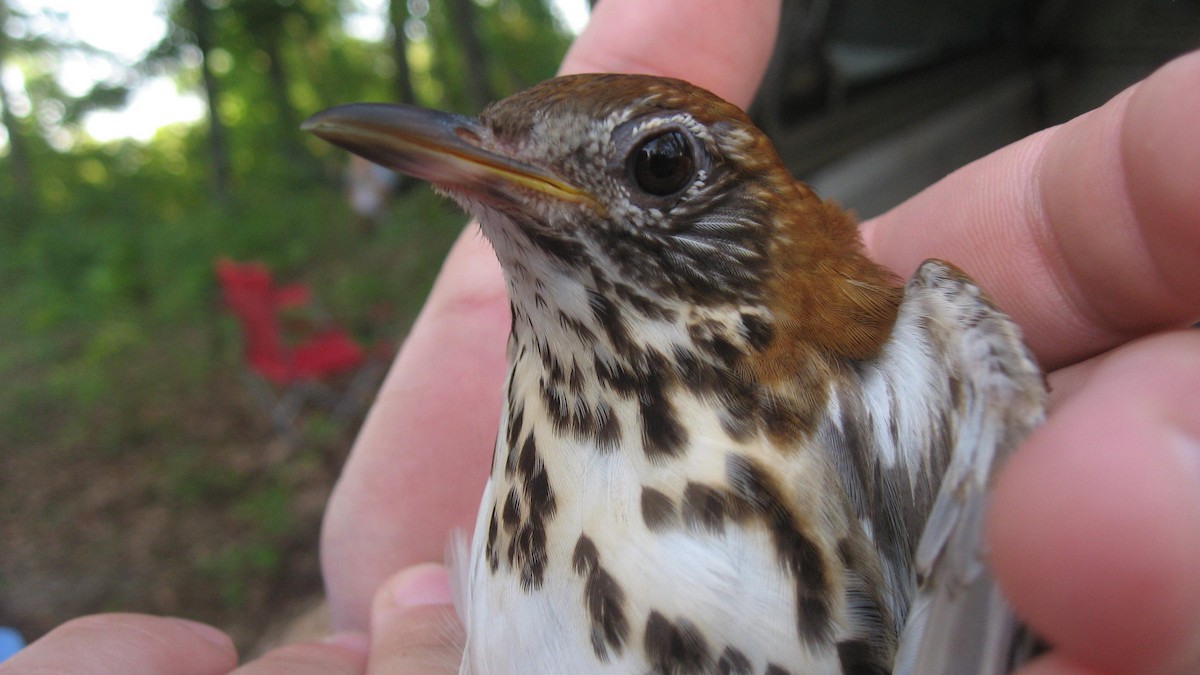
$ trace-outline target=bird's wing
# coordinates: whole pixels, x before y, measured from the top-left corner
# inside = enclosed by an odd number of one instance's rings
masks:
[[[947,371],[948,416],[924,415],[934,425],[948,423],[951,430],[944,461],[915,462],[933,469],[945,466],[913,559],[919,585],[902,635],[894,673],[991,675],[1009,671],[1023,632],[987,568],[984,523],[989,487],[1005,459],[1044,418],[1046,395],[1043,374],[1023,342],[1018,327],[994,305],[968,277],[947,263],[931,259],[923,264],[908,283],[896,331],[919,331],[931,347],[930,356],[943,358]],[[924,448],[899,448],[898,455],[928,453]],[[934,436],[933,430],[925,434],[909,434],[905,437]]]

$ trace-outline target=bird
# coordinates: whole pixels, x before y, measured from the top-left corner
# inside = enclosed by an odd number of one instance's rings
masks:
[[[467,632],[462,675],[537,673],[770,674],[1003,673],[1026,657],[1031,641],[990,573],[983,524],[990,484],[1005,460],[1044,418],[1047,393],[1042,373],[1016,325],[968,275],[949,263],[931,258],[904,281],[866,256],[853,215],[791,176],[768,138],[740,108],[687,81],[644,75],[584,74],[556,77],[489,105],[476,117],[387,103],[351,103],[316,113],[302,127],[322,139],[398,172],[428,181],[475,218],[501,263],[511,309],[507,380],[491,468],[462,572],[459,612]]]

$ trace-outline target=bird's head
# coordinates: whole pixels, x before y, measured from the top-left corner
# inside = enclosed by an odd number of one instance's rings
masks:
[[[399,104],[353,104],[332,108],[309,119],[303,127],[324,139],[399,172],[428,180],[478,218],[499,256],[513,295],[546,302],[547,288],[578,288],[587,296],[611,294],[616,286],[628,289],[626,295],[678,315],[680,308],[750,308],[767,322],[767,342],[785,334],[843,356],[866,358],[876,352],[890,329],[898,296],[889,274],[862,256],[855,225],[837,206],[824,202],[787,172],[769,140],[740,109],[709,92],[679,80],[633,75],[576,75],[552,79],[486,107],[478,119]]]

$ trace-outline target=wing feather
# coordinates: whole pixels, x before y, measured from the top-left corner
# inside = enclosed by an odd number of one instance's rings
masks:
[[[923,318],[918,323],[938,354],[944,355],[951,380],[949,423],[954,431],[944,472],[915,553],[914,563],[919,585],[901,640],[895,673],[992,675],[1010,671],[1023,640],[1020,626],[988,570],[984,526],[990,484],[1007,457],[1044,418],[1046,394],[1042,373],[1021,339],[1020,329],[991,303],[981,290],[959,270],[939,260],[925,261],[908,284],[901,313]],[[921,448],[901,448],[902,453],[921,453]]]

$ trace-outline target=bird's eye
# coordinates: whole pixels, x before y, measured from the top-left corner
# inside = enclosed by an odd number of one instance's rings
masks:
[[[689,184],[694,179],[695,161],[687,136],[681,131],[673,130],[648,138],[636,147],[630,158],[630,167],[632,176],[639,188],[652,195],[665,196],[678,192]]]

